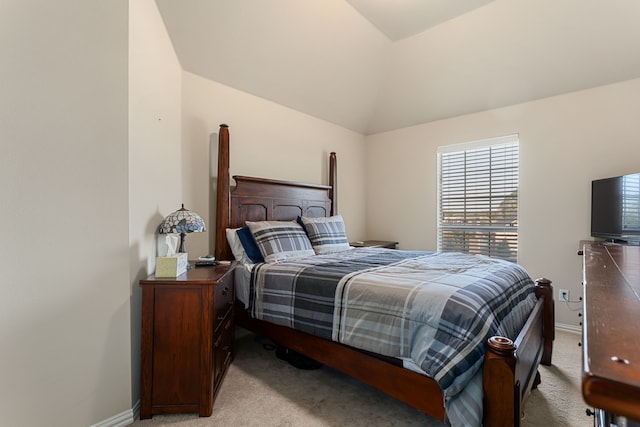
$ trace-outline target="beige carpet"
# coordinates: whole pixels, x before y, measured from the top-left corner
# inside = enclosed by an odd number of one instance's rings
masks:
[[[208,418],[200,418],[193,414],[179,415],[155,415],[152,420],[136,421],[131,425],[137,427],[166,426],[181,427],[246,426],[274,427],[297,426],[399,426],[442,426],[442,424],[398,401],[326,367],[312,371],[299,370],[275,357],[274,351],[265,350],[253,335],[245,335],[237,340],[237,353],[223,384],[213,409],[213,415]],[[531,395],[525,407],[524,427],[544,427],[557,426],[584,427],[593,425],[593,418],[585,416],[586,405],[582,400],[580,386],[581,352],[578,346],[580,336],[572,333],[557,331],[554,349],[554,364],[550,367],[542,366],[540,370],[542,383]]]

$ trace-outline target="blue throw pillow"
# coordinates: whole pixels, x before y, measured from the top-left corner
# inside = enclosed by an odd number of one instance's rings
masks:
[[[246,226],[237,230],[237,234],[240,241],[248,257],[253,263],[264,262],[264,259],[254,239],[251,230]]]

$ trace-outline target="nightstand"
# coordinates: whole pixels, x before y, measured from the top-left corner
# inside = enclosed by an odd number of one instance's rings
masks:
[[[354,247],[379,247],[393,249],[397,249],[398,242],[391,241],[369,240],[364,241],[360,241],[350,242],[350,245]]]
[[[185,273],[175,278],[157,278],[153,275],[139,281],[142,291],[141,370],[140,419],[150,418],[155,414],[184,413],[196,412],[201,416],[210,416],[216,395],[233,357],[234,329],[234,285],[233,274],[234,264],[211,267],[195,267],[191,263],[191,268]]]

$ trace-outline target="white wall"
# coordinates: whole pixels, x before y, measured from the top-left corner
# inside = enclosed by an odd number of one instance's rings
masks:
[[[351,240],[367,238],[397,239],[405,249],[435,249],[435,154],[436,146],[519,132],[522,161],[521,222],[521,263],[535,276],[547,276],[579,296],[580,260],[575,254],[579,240],[589,236],[589,192],[591,179],[638,171],[640,79],[497,110],[417,126],[366,138],[356,133],[180,70],[152,0],[94,2],[7,0],[0,7],[0,54],[4,65],[0,69],[0,125],[3,154],[0,158],[1,199],[6,202],[0,216],[5,228],[0,253],[2,299],[0,311],[0,425],[71,427],[91,425],[129,410],[139,396],[139,291],[136,281],[154,270],[157,227],[163,216],[184,204],[205,216],[210,232],[188,236],[187,247],[193,256],[213,251],[213,229],[211,159],[210,133],[216,133],[220,122],[231,125],[231,173],[327,184],[327,153],[338,152],[339,203]],[[558,322],[577,325],[576,314],[558,306]]]
[[[3,150],[0,159],[1,201],[0,220],[4,225],[0,256],[2,298],[0,304],[0,426],[36,426],[85,427],[131,408],[129,247],[128,230],[128,173],[127,42],[128,1],[82,2],[70,0],[6,0],[0,5],[0,136]]]
[[[560,288],[570,289],[572,300],[581,296],[581,260],[576,254],[580,240],[590,237],[590,186],[593,179],[640,171],[640,122],[637,117],[640,106],[640,79],[625,82],[470,115],[444,120],[367,137],[367,237],[398,240],[402,249],[436,250],[437,195],[436,150],[438,146],[512,134],[519,134],[521,168],[519,261],[533,277],[545,276],[553,280],[556,291]],[[560,323],[577,326],[579,319],[576,312],[570,310],[563,304],[556,304],[556,320]]]
[[[129,35],[129,224],[131,303],[131,354],[132,374],[131,383],[133,404],[138,400],[140,391],[140,357],[141,293],[139,280],[154,272],[156,255],[166,253],[164,237],[157,234],[158,227],[164,217],[179,208],[182,201],[181,164],[181,86],[182,72],[154,0],[130,1]]]
[[[187,236],[187,252],[193,257],[212,252],[214,247],[215,213],[215,182],[212,178],[217,174],[217,150],[219,123],[229,124],[230,142],[230,174],[253,176],[328,185],[328,156],[331,151],[336,151],[338,160],[338,210],[344,217],[349,239],[356,240],[364,238],[365,222],[365,153],[364,136],[310,116],[189,73],[183,72],[183,144],[184,148],[183,167],[183,190],[185,205],[205,218],[208,229],[207,233],[193,233]]]

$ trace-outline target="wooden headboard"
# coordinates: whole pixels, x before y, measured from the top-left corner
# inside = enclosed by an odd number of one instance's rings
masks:
[[[229,134],[227,125],[220,125],[218,155],[218,174],[216,196],[216,229],[215,252],[216,260],[233,260],[233,255],[226,239],[226,229],[242,227],[246,221],[281,220],[294,220],[299,216],[319,217],[335,215],[337,211],[337,193],[336,189],[337,175],[337,163],[335,151],[329,154],[329,185],[310,184],[244,176],[234,176],[236,187],[232,189],[230,184],[229,169]]]

